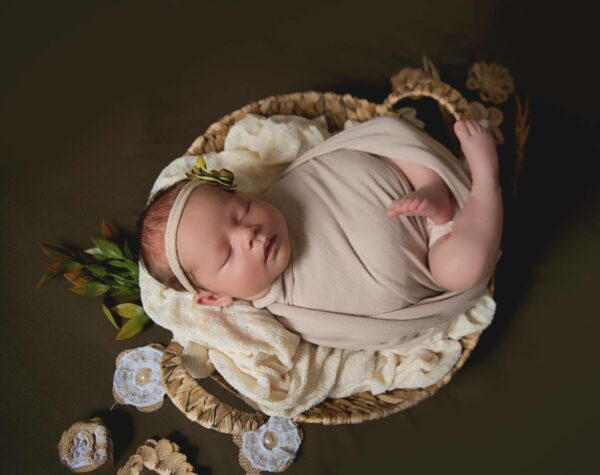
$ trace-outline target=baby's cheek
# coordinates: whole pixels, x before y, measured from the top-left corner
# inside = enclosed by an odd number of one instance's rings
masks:
[[[235,280],[235,285],[240,292],[248,294],[256,293],[264,288],[268,283],[270,277],[265,269],[261,269],[249,267],[237,276]]]

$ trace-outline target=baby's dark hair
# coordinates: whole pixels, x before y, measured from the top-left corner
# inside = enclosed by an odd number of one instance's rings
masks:
[[[189,180],[183,179],[156,192],[138,219],[136,227],[136,233],[141,260],[148,273],[157,281],[170,288],[180,291],[186,290],[170,268],[165,251],[165,233],[168,217],[177,196],[182,188]],[[191,275],[184,271],[186,276],[197,290],[202,288]]]

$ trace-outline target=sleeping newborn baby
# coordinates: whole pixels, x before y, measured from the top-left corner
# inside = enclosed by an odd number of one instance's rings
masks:
[[[485,291],[493,269],[501,255],[502,210],[501,191],[498,180],[498,160],[492,136],[475,121],[461,120],[453,126],[470,168],[471,177],[446,147],[401,118],[379,117],[336,134],[294,160],[261,198],[210,184],[182,180],[156,193],[137,223],[142,264],[154,278],[168,287],[190,292],[196,305],[227,306],[237,298],[269,311],[285,326],[313,344],[351,349],[392,349],[421,340],[448,327],[457,315],[471,307]]]

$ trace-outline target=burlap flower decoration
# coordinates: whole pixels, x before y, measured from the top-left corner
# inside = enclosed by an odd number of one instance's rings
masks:
[[[504,143],[504,137],[502,132],[499,127],[503,120],[503,114],[501,110],[495,107],[491,107],[487,108],[479,102],[469,103],[469,108],[466,114],[466,118],[477,121],[480,125],[490,131],[496,144],[500,145]]]
[[[192,465],[188,463],[185,455],[179,452],[179,446],[167,439],[161,439],[157,441],[149,438],[144,444],[138,448],[135,454],[130,457],[125,465],[118,470],[117,475],[137,475],[141,473],[146,473],[145,468],[149,469],[161,475],[195,475]]]
[[[420,79],[424,79],[428,77],[426,72],[420,68],[406,67],[401,69],[398,73],[391,77],[392,89],[395,90],[399,85],[404,84],[408,84],[412,86],[417,83]]]
[[[391,81],[393,91],[401,84],[408,84],[413,86],[421,79],[428,79],[426,78],[440,80],[440,77],[436,67],[433,63],[427,56],[423,56],[422,61],[422,67],[420,68],[406,67],[402,69],[390,79]]]
[[[112,443],[109,432],[103,422],[100,418],[94,418],[90,420],[78,422],[74,424],[62,434],[58,447],[61,462],[74,472],[79,473],[93,471],[107,462],[112,459]]]
[[[272,472],[281,472],[286,470],[293,462],[302,441],[302,431],[291,419],[273,416],[257,430],[244,432],[239,436],[234,436],[234,441],[240,448],[240,464],[250,473],[258,473],[262,470]]]
[[[508,95],[514,91],[514,80],[507,68],[495,63],[487,63],[483,61],[472,65],[468,72],[468,77],[466,83],[467,88],[474,90],[480,90],[480,98],[484,101],[500,104],[506,102]]]
[[[158,344],[152,344],[147,346],[126,350],[119,354],[116,361],[116,368],[113,379],[113,395],[116,401],[121,404],[134,405],[140,412],[152,412],[162,407],[165,391],[161,378],[160,364],[164,347]]]

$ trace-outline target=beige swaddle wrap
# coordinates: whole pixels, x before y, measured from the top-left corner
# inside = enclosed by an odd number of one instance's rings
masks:
[[[253,302],[254,307],[268,309],[285,326],[311,343],[336,348],[382,350],[420,341],[446,329],[456,315],[471,307],[484,292],[492,272],[466,292],[452,292],[439,287],[434,281],[427,263],[429,237],[425,217],[403,216],[392,219],[385,213],[390,202],[413,190],[409,181],[387,158],[394,157],[429,167],[444,179],[461,209],[469,194],[469,179],[456,158],[442,145],[404,120],[392,117],[379,117],[339,133],[298,157],[262,197],[280,209],[288,226],[292,253],[289,265],[273,284],[267,295]]]
[[[174,339],[184,346],[183,359],[193,377],[203,378],[216,369],[240,394],[249,405],[269,415],[294,417],[328,397],[342,398],[361,391],[377,394],[397,388],[420,388],[436,383],[448,373],[461,355],[462,347],[457,340],[466,335],[483,330],[491,323],[496,307],[495,301],[487,291],[468,310],[457,314],[448,329],[420,342],[415,340],[401,348],[384,350],[344,350],[311,344],[287,329],[266,310],[255,308],[250,302],[236,301],[228,307],[208,307],[196,305],[189,294],[170,289],[153,279],[141,264],[140,269],[140,290],[144,308],[153,321],[171,331]],[[235,172],[239,190],[261,197],[289,164],[330,137],[324,116],[312,119],[291,115],[277,115],[266,118],[255,114],[248,114],[230,128],[222,151],[204,154],[210,169],[227,167]],[[195,156],[183,156],[174,160],[163,169],[155,181],[150,194],[183,178],[196,162]],[[407,108],[398,112],[409,112],[406,117],[418,127],[423,125],[414,118],[414,110]],[[345,125],[346,131],[360,125],[348,120]]]

